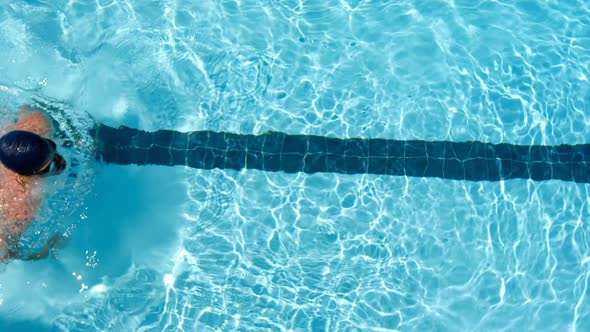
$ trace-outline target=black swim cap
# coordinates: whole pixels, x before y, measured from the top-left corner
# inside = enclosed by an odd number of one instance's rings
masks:
[[[46,139],[36,134],[27,131],[15,130],[4,135],[0,140],[0,162],[7,168],[21,175],[33,175],[49,162],[53,157],[54,151]]]

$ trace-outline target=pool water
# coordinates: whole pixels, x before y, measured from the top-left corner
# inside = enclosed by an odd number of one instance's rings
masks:
[[[103,165],[83,154],[77,188],[59,190],[42,215],[67,231],[69,241],[55,259],[38,262],[12,262],[0,271],[0,326],[3,331],[214,331],[218,330],[365,331],[523,331],[590,331],[590,186],[574,182],[517,180],[477,182],[399,176],[273,173],[254,170],[199,170],[177,167]],[[293,1],[250,0],[242,1],[30,1],[0,4],[0,97],[3,121],[21,104],[35,98],[62,104],[67,119],[90,117],[98,122],[144,129],[208,130],[258,135],[268,131],[337,137],[437,140],[556,145],[590,143],[590,5],[583,1]],[[30,242],[37,245],[52,233],[51,221],[31,230]],[[83,132],[90,122],[73,121]]]

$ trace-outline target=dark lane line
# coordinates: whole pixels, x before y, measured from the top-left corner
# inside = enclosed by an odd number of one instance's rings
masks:
[[[496,181],[517,178],[539,181],[552,179],[590,184],[590,144],[547,146],[532,146],[484,143],[475,141],[465,142],[371,139],[343,139],[304,135],[289,135],[278,132],[270,132],[260,135],[246,135],[209,131],[181,132],[166,130],[151,132],[125,127],[114,128],[101,124],[90,131],[97,145],[96,158],[106,163],[169,166],[181,165],[201,169],[256,169],[265,171],[292,173],[300,172],[309,173],[326,172],[348,174],[376,174],[419,177],[434,177],[448,179],[474,181]]]

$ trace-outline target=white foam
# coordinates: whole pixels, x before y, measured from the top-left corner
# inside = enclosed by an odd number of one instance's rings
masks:
[[[175,281],[175,277],[171,274],[165,274],[163,279],[164,283],[167,288],[172,288]]]
[[[181,121],[182,125],[179,126],[175,129],[182,132],[194,131],[195,130],[204,129],[205,123],[206,125],[205,118],[200,112],[196,115],[186,115],[185,117],[185,121]]]
[[[113,118],[117,120],[121,120],[128,112],[129,104],[127,99],[123,96],[120,96],[115,102],[112,108],[112,114]]]
[[[89,294],[94,297],[102,296],[107,292],[108,288],[107,286],[102,283],[92,286],[89,290]]]

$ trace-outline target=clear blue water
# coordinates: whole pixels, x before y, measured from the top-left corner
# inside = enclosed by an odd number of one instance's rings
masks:
[[[46,207],[44,217],[58,217],[60,227],[69,228],[70,241],[54,260],[33,263],[13,262],[0,272],[1,330],[93,331],[326,330],[333,331],[590,330],[590,186],[568,182],[512,180],[492,183],[366,175],[298,174],[103,165],[90,162],[82,166],[93,170],[77,183],[85,188],[57,193],[64,208]],[[26,1],[0,4],[0,95],[6,119],[17,106],[35,96],[66,103],[69,116],[75,119],[87,111],[96,121],[145,129],[214,130],[259,134],[269,130],[329,136],[548,144],[590,143],[590,5],[583,1],[270,1],[69,1]],[[51,233],[50,222],[31,231],[40,238]]]

